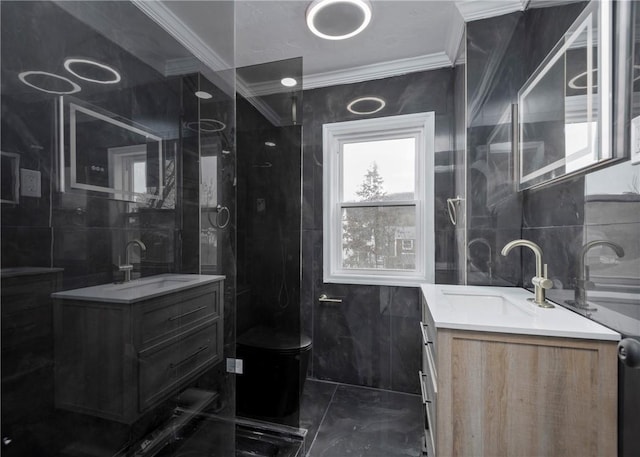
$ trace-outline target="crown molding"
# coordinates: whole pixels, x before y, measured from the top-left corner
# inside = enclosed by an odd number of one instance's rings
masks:
[[[492,0],[488,1],[480,0],[460,0],[456,2],[456,7],[466,22],[468,22],[511,13],[517,11],[524,11],[528,2],[527,0]]]
[[[303,78],[303,90],[311,89],[336,85],[353,83],[385,78],[414,72],[437,69],[452,66],[452,61],[445,52],[439,52],[433,54],[384,62],[379,64],[366,65],[343,70],[339,70],[308,75]]]
[[[457,61],[465,30],[465,22],[461,14],[456,10],[458,14],[454,14],[453,22],[449,30],[449,34],[445,43],[445,52],[449,58],[449,60],[457,65]]]
[[[168,60],[165,63],[164,76],[176,76],[199,72],[202,68],[202,64],[196,57],[190,56],[191,57],[186,57]]]
[[[166,31],[195,56],[212,70],[217,71],[227,70],[232,67],[211,48],[196,34],[177,16],[161,1],[135,0],[131,0],[131,3],[139,9]]]
[[[270,122],[275,126],[279,126],[282,125],[282,119],[268,104],[261,99],[255,91],[240,78],[236,78],[236,91],[253,106]]]

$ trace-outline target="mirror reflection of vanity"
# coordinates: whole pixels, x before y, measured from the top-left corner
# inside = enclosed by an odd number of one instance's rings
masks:
[[[575,21],[518,93],[517,185],[520,190],[534,187],[619,158],[620,151],[616,153],[612,147],[612,103],[610,95],[612,90],[612,6],[610,1],[592,1]]]

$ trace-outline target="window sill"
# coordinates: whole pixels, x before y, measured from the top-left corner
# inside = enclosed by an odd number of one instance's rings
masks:
[[[419,287],[426,283],[433,283],[434,279],[430,279],[424,276],[413,275],[411,276],[404,276],[365,274],[333,274],[323,276],[323,282],[327,283],[361,285],[384,286]]]

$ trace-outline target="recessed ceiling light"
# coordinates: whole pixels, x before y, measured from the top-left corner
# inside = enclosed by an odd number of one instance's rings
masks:
[[[121,77],[118,71],[107,65],[87,59],[68,58],[64,62],[64,66],[66,70],[78,78],[87,81],[102,84],[114,84],[121,81]],[[109,78],[99,78],[96,76],[109,76]]]
[[[264,144],[269,147],[275,147],[276,145],[276,143],[270,141],[266,141]]]
[[[196,91],[195,94],[195,96],[201,99],[211,99],[212,97],[213,96],[209,93],[205,91]]]
[[[347,110],[354,114],[361,115],[373,114],[379,112],[386,106],[386,102],[382,98],[376,97],[361,97],[350,102],[347,107]]]
[[[297,85],[297,80],[293,78],[289,77],[286,77],[281,80],[281,84],[286,87],[293,87]]]
[[[201,119],[200,121],[196,121],[185,123],[185,127],[190,130],[197,132],[201,132],[210,133],[218,132],[223,130],[227,127],[223,122],[213,119]]]
[[[372,15],[370,2],[367,0],[314,0],[307,9],[306,14],[306,18],[307,24],[312,33],[324,39],[331,40],[340,40],[349,38],[356,35],[366,28],[370,21]]]
[[[81,90],[80,86],[67,78],[52,73],[41,71],[27,71],[19,74],[18,77],[22,83],[33,88],[43,92],[60,95],[71,94],[78,92]],[[56,87],[61,82],[69,87],[67,90],[61,90],[63,87]],[[34,78],[39,81],[39,84],[34,82]]]

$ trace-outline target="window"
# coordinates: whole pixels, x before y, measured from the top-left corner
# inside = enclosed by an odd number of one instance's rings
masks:
[[[434,280],[434,236],[433,213],[434,189],[433,180],[434,112],[327,124],[323,126],[324,165],[323,171],[324,201],[324,282],[393,285],[413,285]]]

